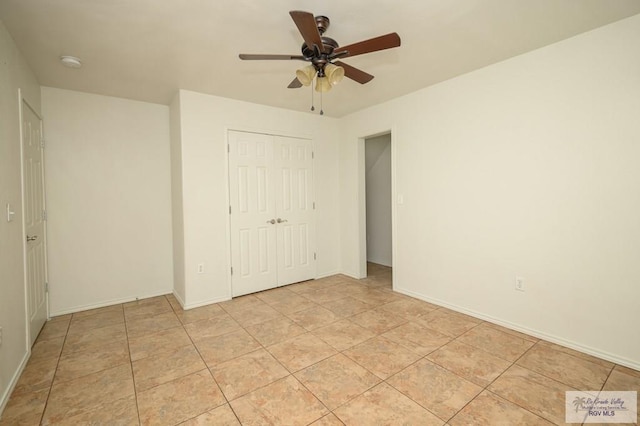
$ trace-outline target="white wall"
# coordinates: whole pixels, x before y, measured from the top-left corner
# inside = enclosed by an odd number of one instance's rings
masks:
[[[366,227],[367,249],[367,261],[387,266],[392,266],[392,241],[391,168],[391,134],[387,134],[365,139],[366,204]]]
[[[185,91],[180,91],[178,100],[172,103],[172,110],[179,109],[181,132],[181,140],[171,142],[179,145],[182,157],[182,195],[184,238],[184,247],[185,271],[185,307],[189,308],[231,298],[228,225],[227,130],[240,130],[312,138],[315,152],[314,171],[316,198],[317,250],[317,276],[329,275],[339,272],[339,249],[338,166],[338,150],[339,120],[315,114],[296,112]],[[197,266],[204,263],[204,274],[197,274]]]
[[[29,351],[27,340],[27,327],[25,306],[24,263],[24,240],[22,210],[19,101],[18,89],[22,89],[22,95],[36,111],[40,113],[40,89],[36,79],[2,22],[0,20],[0,206],[2,210],[0,221],[0,323],[3,336],[0,348],[0,416],[18,376],[26,361]],[[9,202],[15,212],[13,221],[6,222],[6,206]]]
[[[51,316],[170,292],[173,288],[169,112],[168,106],[43,87],[42,98],[44,121],[47,207],[48,211],[48,252]]]
[[[170,147],[171,174],[172,214],[173,258],[173,292],[182,305],[185,305],[185,257],[184,234],[183,198],[182,189],[183,184],[182,177],[182,139],[181,118],[180,97],[178,92],[170,105]]]
[[[546,338],[640,370],[640,285],[640,142],[640,16],[636,16],[462,76],[344,118],[347,136],[341,145],[341,195],[344,271],[353,274],[359,273],[361,254],[359,242],[359,196],[360,138],[385,128],[392,129],[396,193],[404,197],[404,205],[396,205],[396,249],[394,260],[394,285],[397,290]],[[514,291],[515,276],[525,277],[525,293]]]

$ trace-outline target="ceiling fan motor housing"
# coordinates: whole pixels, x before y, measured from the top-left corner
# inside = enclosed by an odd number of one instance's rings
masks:
[[[329,27],[330,25],[330,20],[329,18],[325,16],[320,15],[315,17],[316,24],[319,32],[321,36]]]
[[[302,54],[305,58],[312,60],[315,56],[324,56],[325,58],[331,55],[333,52],[339,45],[334,39],[327,37],[321,37],[323,47],[323,51],[315,52],[313,46],[309,47],[306,43],[303,43],[301,48]]]
[[[321,36],[321,39],[323,46],[308,46],[306,42],[303,43],[301,48],[302,54],[305,58],[311,62],[318,71],[321,71],[327,63],[330,63],[329,57],[339,45],[334,39],[322,36],[330,26],[330,18],[320,15],[315,17],[315,20],[318,31]]]

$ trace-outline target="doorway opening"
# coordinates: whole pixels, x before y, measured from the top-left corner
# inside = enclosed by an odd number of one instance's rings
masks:
[[[393,246],[392,191],[392,156],[391,133],[387,133],[365,138],[364,142],[365,172],[366,246],[366,271],[367,279],[378,285],[391,288],[392,284]]]

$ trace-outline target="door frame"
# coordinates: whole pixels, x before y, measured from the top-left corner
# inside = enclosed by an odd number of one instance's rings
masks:
[[[389,128],[377,131],[358,137],[357,148],[358,186],[357,184],[358,200],[357,212],[358,216],[358,228],[357,232],[358,244],[358,278],[363,278],[367,277],[367,252],[366,229],[366,167],[365,140],[386,134],[390,134],[391,162],[391,205],[392,239],[392,285],[395,289],[396,278],[397,246],[397,207],[398,203],[397,190],[397,169],[396,165],[397,151],[397,142],[395,136],[396,132],[393,125],[389,130]]]
[[[43,123],[43,118],[31,105],[29,101],[23,96],[21,89],[18,88],[19,120],[20,154],[21,186],[22,232],[23,238],[22,242],[23,262],[24,288],[25,294],[26,338],[27,349],[30,354],[31,350],[31,334],[29,304],[28,271],[27,270],[27,243],[24,237],[26,233],[25,202],[24,153],[24,147],[23,142],[24,138],[23,119],[24,115],[23,110],[24,105],[31,110],[40,122],[40,134],[44,140]],[[47,234],[47,222],[45,218],[43,226],[44,262],[44,268],[45,282],[48,283],[48,257]],[[42,156],[43,197],[43,205],[46,212],[46,200],[45,167],[44,150]],[[49,319],[50,310],[49,295],[48,289],[45,289],[46,318]]]
[[[289,131],[258,128],[247,126],[225,126],[224,131],[224,140],[227,148],[225,151],[225,181],[226,209],[230,208],[231,204],[230,182],[229,173],[229,161],[230,157],[229,146],[229,133],[233,131],[238,132],[253,133],[310,140],[312,151],[315,153],[316,148],[315,139],[311,134],[303,134]],[[227,277],[229,301],[233,298],[232,261],[231,230],[231,214],[228,214],[228,218],[225,225],[226,231],[225,236],[228,248],[226,256]],[[316,163],[315,158],[312,162],[313,185],[314,197],[313,201],[315,204],[317,196]],[[316,237],[314,252],[317,252],[317,237],[318,233],[317,208],[313,210],[315,215],[314,224],[314,230]],[[317,259],[314,259],[314,273],[316,279],[317,277]]]

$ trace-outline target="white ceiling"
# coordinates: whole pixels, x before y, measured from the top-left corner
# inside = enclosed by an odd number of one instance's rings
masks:
[[[164,104],[168,104],[178,89],[182,89],[307,112],[311,102],[311,89],[286,89],[303,61],[240,61],[238,53],[300,54],[302,39],[288,13],[292,10],[304,10],[331,18],[331,26],[326,34],[344,45],[396,31],[402,39],[402,47],[343,60],[376,76],[370,83],[362,85],[346,79],[323,97],[325,114],[338,117],[505,59],[555,42],[640,12],[640,0],[394,0],[271,0],[0,0],[0,17],[42,85]],[[79,70],[64,68],[58,60],[61,55],[79,56],[85,65]]]

